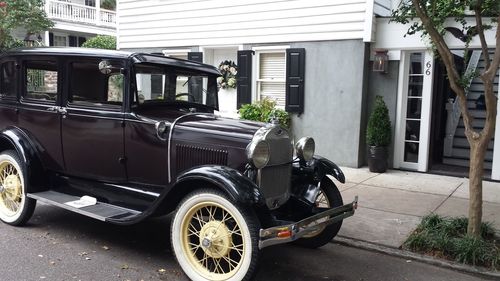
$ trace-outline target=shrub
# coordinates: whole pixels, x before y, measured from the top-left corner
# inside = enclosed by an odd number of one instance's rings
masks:
[[[417,228],[408,238],[403,245],[403,248],[418,252],[441,256],[463,263],[486,266],[498,269],[500,268],[500,251],[498,242],[498,237],[495,237],[495,230],[490,223],[483,223],[481,229],[481,238],[472,237],[467,235],[467,218],[462,217],[456,218],[444,218],[433,214],[425,217]]]
[[[90,48],[107,49],[112,50],[116,50],[116,37],[112,36],[103,35],[99,35],[97,36],[89,39],[81,45],[83,46],[81,47]]]
[[[277,118],[281,126],[286,128],[290,128],[290,118],[289,113],[282,109],[276,108],[276,101],[266,98],[264,99],[252,104],[246,104],[242,106],[239,110],[239,114],[242,119],[264,122],[269,122],[272,117]]]
[[[368,122],[366,133],[366,141],[368,145],[373,146],[388,146],[391,141],[391,125],[388,110],[386,105],[381,96],[377,95],[375,101],[375,105],[373,111],[370,116]]]

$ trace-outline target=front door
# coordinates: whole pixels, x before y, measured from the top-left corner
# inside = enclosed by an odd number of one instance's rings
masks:
[[[68,61],[66,65],[69,76],[67,88],[67,94],[61,111],[62,117],[62,141],[65,164],[65,171],[67,175],[96,179],[108,182],[125,182],[127,178],[125,165],[126,159],[124,155],[123,98],[123,75],[119,73],[103,74],[98,69],[100,59],[80,60]],[[115,65],[121,62],[110,62]]]
[[[428,164],[431,107],[432,101],[432,92],[433,70],[434,66],[432,53],[426,51],[409,51],[401,53],[401,60],[399,78],[395,145],[394,162],[395,168],[403,168],[427,172]]]

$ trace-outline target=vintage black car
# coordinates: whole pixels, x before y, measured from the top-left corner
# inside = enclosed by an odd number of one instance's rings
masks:
[[[220,74],[214,66],[149,54],[74,48],[34,48],[11,51],[0,56],[0,219],[7,224],[22,225],[32,217],[37,200],[103,221],[124,225],[135,224],[149,217],[172,213],[171,243],[178,262],[190,279],[197,280],[245,280],[251,278],[257,264],[260,250],[269,246],[293,241],[303,246],[315,248],[326,244],[338,233],[343,219],[354,214],[358,199],[345,205],[332,177],[344,184],[344,175],[337,165],[327,159],[314,155],[315,145],[313,138],[304,137],[294,143],[288,131],[274,122],[269,124],[222,118],[213,114],[218,107],[216,79]]]

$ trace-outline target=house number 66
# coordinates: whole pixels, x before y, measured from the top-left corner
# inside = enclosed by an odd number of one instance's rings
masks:
[[[429,60],[426,64],[426,69],[425,73],[426,75],[430,75],[431,73],[431,67],[432,65],[430,61]]]

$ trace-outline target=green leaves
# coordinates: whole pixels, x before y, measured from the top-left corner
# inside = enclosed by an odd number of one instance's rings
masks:
[[[276,101],[266,98],[255,103],[253,104],[246,104],[242,106],[239,110],[239,114],[242,119],[264,122],[268,122],[272,117],[277,118],[279,122],[283,127],[288,128],[290,127],[290,118],[289,113],[282,109],[276,108]]]
[[[376,96],[374,109],[372,113],[369,118],[366,133],[366,141],[368,145],[373,146],[386,146],[390,144],[391,140],[391,125],[388,110],[381,96]]]
[[[88,39],[84,44],[83,42],[82,47],[89,48],[107,49],[112,50],[116,50],[116,37],[112,36],[102,35],[98,35],[98,36]]]
[[[16,45],[15,39],[12,37],[11,32],[17,28],[22,28],[26,29],[27,34],[33,34],[40,33],[54,26],[52,21],[48,19],[46,14],[43,8],[44,4],[44,0],[6,0],[0,2],[0,49],[7,49],[11,45]]]

